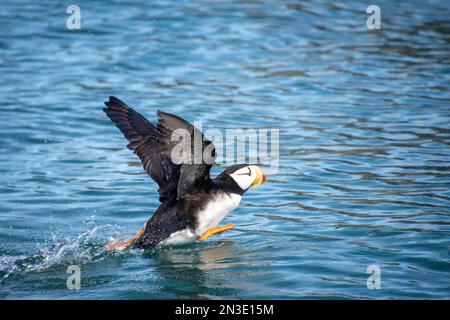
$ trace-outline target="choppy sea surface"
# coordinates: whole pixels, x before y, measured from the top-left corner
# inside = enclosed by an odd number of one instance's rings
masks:
[[[366,299],[450,299],[450,11],[449,1],[377,1],[381,9],[381,30],[367,30],[367,2],[283,1],[133,1],[74,1],[81,8],[81,30],[66,29],[68,1],[3,1],[0,5],[0,250],[0,299],[164,299],[183,298],[206,299],[309,299],[319,298]],[[179,115],[190,121],[202,121],[206,128],[277,128],[280,133],[279,168],[262,187],[247,192],[239,208],[222,223],[235,223],[235,229],[201,243],[145,251],[105,252],[102,247],[108,240],[128,237],[140,229],[158,206],[157,188],[126,145],[126,141],[101,110],[108,95],[116,95],[154,121],[156,108]],[[67,289],[67,267],[76,264],[81,269],[81,289]],[[368,289],[368,266],[380,269],[381,289]]]

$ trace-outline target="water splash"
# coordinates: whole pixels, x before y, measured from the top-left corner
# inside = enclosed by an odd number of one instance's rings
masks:
[[[102,247],[104,242],[100,242],[97,235],[99,230],[104,230],[103,227],[96,226],[91,229],[79,235],[75,238],[66,237],[60,238],[55,232],[52,236],[52,243],[50,246],[40,244],[36,254],[29,256],[23,254],[13,255],[6,255],[0,256],[0,282],[13,274],[19,274],[37,272],[44,272],[74,264],[79,265],[100,261],[104,259],[109,254]]]

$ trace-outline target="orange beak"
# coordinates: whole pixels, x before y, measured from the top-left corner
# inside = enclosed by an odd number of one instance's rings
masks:
[[[256,187],[261,185],[265,183],[267,179],[267,178],[261,169],[257,166],[252,166],[256,172],[256,177],[252,184],[252,187]]]

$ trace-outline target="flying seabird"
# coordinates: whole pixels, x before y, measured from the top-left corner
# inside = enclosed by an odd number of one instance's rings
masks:
[[[226,216],[237,208],[244,193],[251,187],[259,186],[266,181],[266,177],[260,167],[255,165],[239,164],[228,167],[214,179],[209,174],[216,156],[214,144],[189,122],[177,116],[157,110],[158,122],[156,126],[116,97],[110,96],[103,110],[120,130],[130,143],[126,146],[138,156],[145,170],[158,185],[160,206],[146,223],[145,227],[129,240],[112,242],[106,245],[106,249],[122,250],[132,245],[136,247],[150,249],[160,244],[170,244],[190,242],[198,240],[202,241],[215,234],[223,232],[232,228],[232,223],[221,227],[217,226]],[[196,151],[201,151],[199,160],[195,162]],[[200,141],[201,150],[196,149],[195,141]],[[179,156],[174,160],[174,154]]]

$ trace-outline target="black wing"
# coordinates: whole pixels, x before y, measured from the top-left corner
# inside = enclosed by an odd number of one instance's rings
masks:
[[[212,142],[206,139],[202,133],[188,122],[176,116],[158,111],[158,126],[154,126],[144,117],[117,98],[110,96],[109,101],[104,104],[108,107],[103,109],[108,116],[122,132],[129,142],[127,147],[135,153],[141,161],[145,170],[159,186],[159,194],[161,203],[173,196],[181,198],[194,189],[212,183],[209,174],[210,170],[215,158],[215,148]],[[178,155],[172,162],[172,153],[179,150]],[[203,159],[203,153],[210,156]],[[199,153],[201,158],[195,158]]]
[[[214,144],[204,136],[202,132],[183,119],[174,115],[158,111],[158,129],[160,133],[160,138],[165,154],[174,162],[180,164],[179,169],[179,178],[177,186],[177,197],[181,198],[196,188],[210,186],[212,183],[210,176],[210,168],[211,168],[216,156]]]

